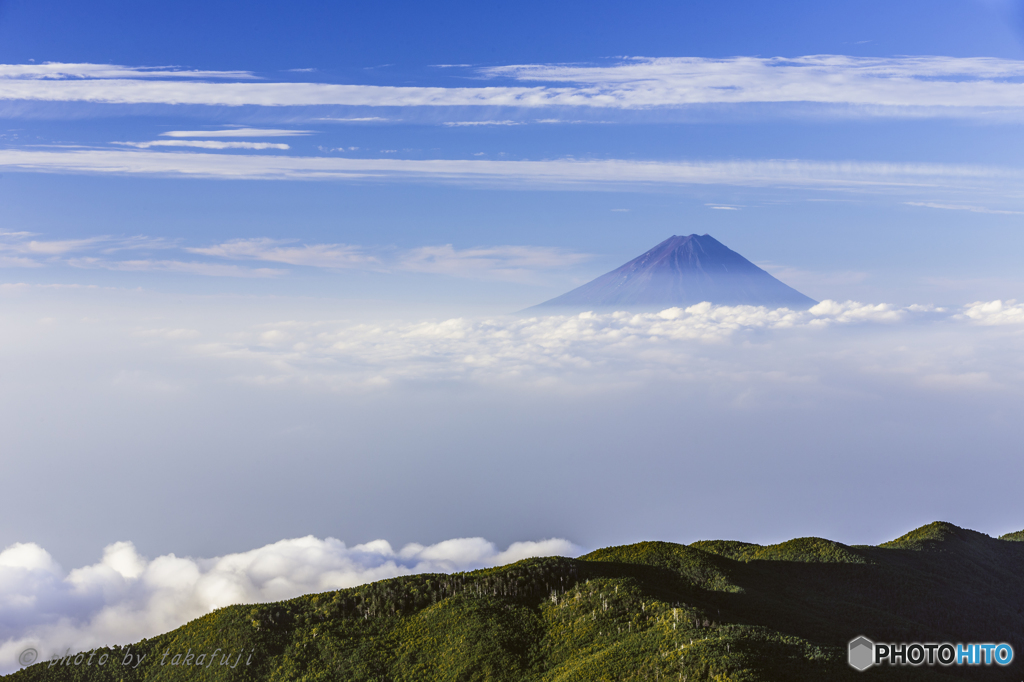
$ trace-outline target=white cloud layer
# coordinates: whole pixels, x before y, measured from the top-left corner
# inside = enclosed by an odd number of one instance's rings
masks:
[[[895,335],[928,324],[935,332],[965,327],[1024,324],[1024,304],[1008,301],[979,302],[954,311],[924,305],[899,306],[825,300],[806,311],[745,306],[716,306],[706,303],[654,313],[633,314],[626,312],[528,316],[481,319],[459,318],[435,321],[361,324],[291,321],[256,326],[243,333],[235,331],[230,337],[193,339],[189,343],[192,354],[236,364],[237,378],[263,384],[295,382],[336,387],[385,387],[406,382],[465,381],[485,384],[496,381],[532,384],[556,381],[592,383],[608,381],[662,379],[673,376],[695,378],[713,365],[692,360],[704,353],[729,352],[749,343],[769,346],[793,335],[812,339],[829,328],[856,325],[889,327]],[[957,373],[951,366],[912,369],[899,352],[893,352],[891,358],[866,361],[902,373]],[[721,370],[732,376],[736,370]]]
[[[553,188],[589,186],[648,186],[657,187],[713,185],[918,193],[947,189],[995,192],[1017,197],[1024,173],[1015,168],[960,164],[861,162],[786,160],[686,161],[580,160],[569,159],[537,161],[365,159],[143,151],[82,149],[56,151],[0,149],[0,168],[6,172],[19,171],[239,179],[426,180],[444,182]]]
[[[103,645],[127,643],[166,632],[217,608],[234,604],[276,601],[305,594],[340,589],[397,576],[429,572],[454,572],[507,564],[532,556],[577,555],[582,551],[567,540],[557,539],[514,543],[503,551],[481,537],[453,539],[428,546],[409,544],[397,551],[384,539],[349,547],[335,538],[320,539],[310,536],[276,542],[250,551],[208,559],[185,558],[170,554],[151,559],[140,556],[131,542],[117,542],[106,547],[101,562],[65,572],[43,548],[33,543],[16,543],[0,552],[0,674],[16,670],[19,652],[33,646],[44,660],[69,648],[75,653]]]
[[[503,78],[542,86],[489,86],[472,88],[402,87],[316,83],[253,83],[249,72],[189,71],[88,64],[0,65],[0,99],[97,102],[123,104],[173,104],[285,106],[335,105],[417,107],[421,106],[568,107],[635,109],[679,107],[697,104],[800,103],[855,106],[872,115],[891,115],[896,108],[924,109],[927,115],[949,115],[950,111],[981,109],[1017,109],[1024,105],[1024,62],[1015,60],[934,56],[864,58],[839,55],[814,55],[794,58],[737,57],[722,59],[693,57],[671,58],[630,58],[606,66],[546,64],[498,66],[478,70],[486,78]],[[244,82],[201,82],[205,79],[224,79]]]

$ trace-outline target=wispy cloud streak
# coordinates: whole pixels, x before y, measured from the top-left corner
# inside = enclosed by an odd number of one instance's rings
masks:
[[[64,264],[72,267],[130,272],[168,272],[225,277],[273,277],[285,274],[286,270],[274,268],[255,268],[222,262],[226,260],[275,263],[312,268],[418,272],[476,279],[515,281],[534,281],[539,273],[565,269],[587,261],[591,256],[559,248],[524,245],[481,246],[460,250],[451,245],[426,246],[400,251],[390,248],[369,249],[363,246],[332,243],[297,243],[293,240],[262,237],[234,239],[211,245],[191,247],[143,236],[125,237],[100,236],[73,240],[40,240],[36,234],[22,231],[0,231],[0,267],[40,267],[46,265]],[[177,248],[192,256],[202,256],[209,261],[187,261],[163,258],[141,258],[119,260],[110,256],[124,251],[147,252]]]
[[[311,135],[314,131],[307,130],[283,129],[239,128],[198,131],[183,131],[179,130],[163,132],[160,136],[179,138],[220,137],[279,137],[300,136]]]
[[[400,256],[396,267],[401,270],[475,278],[498,279],[510,281],[532,281],[538,271],[558,269],[574,266],[589,260],[589,255],[552,247],[513,246],[479,247],[459,250],[450,245],[420,247],[409,251]]]
[[[233,259],[249,259],[284,263],[293,265],[332,268],[345,268],[361,266],[370,266],[379,263],[378,259],[365,253],[361,247],[339,244],[319,244],[295,246],[286,241],[263,238],[233,240],[209,247],[187,248],[189,252],[210,256]]]
[[[944,210],[951,210],[966,211],[976,213],[991,214],[1014,215],[1023,213],[1019,211],[993,209],[980,206],[926,202],[905,202],[907,205]]]
[[[285,274],[285,270],[268,268],[250,268],[229,264],[191,261],[149,259],[115,260],[84,256],[75,258],[70,258],[65,261],[69,266],[88,269],[100,269],[127,272],[163,272],[189,274],[217,277],[257,278],[275,277]]]
[[[237,141],[205,140],[185,140],[173,139],[171,140],[159,140],[143,142],[114,142],[113,144],[143,149],[154,147],[188,147],[210,149],[240,149],[263,150],[272,149],[287,150],[291,148],[288,144],[280,143]]]
[[[245,80],[257,78],[251,72],[245,71],[188,70],[175,67],[146,67],[83,63],[62,63],[48,62],[40,64],[0,64],[0,79],[49,80],[78,79],[169,78],[198,79],[222,79]]]
[[[0,167],[9,172],[18,170],[62,173],[129,174],[240,179],[335,179],[428,180],[467,183],[532,184],[549,188],[561,185],[736,185],[740,186],[878,190],[885,189],[983,189],[1018,194],[1024,172],[1013,168],[959,164],[807,161],[798,159],[788,160],[686,161],[580,160],[567,159],[536,161],[367,159],[255,155],[229,155],[93,149],[53,150],[0,150]]]

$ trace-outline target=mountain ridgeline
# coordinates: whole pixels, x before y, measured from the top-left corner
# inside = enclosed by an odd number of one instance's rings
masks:
[[[685,307],[706,301],[718,305],[747,305],[804,310],[815,305],[816,301],[785,284],[709,235],[692,234],[688,236],[672,236],[640,256],[584,285],[527,310],[531,312],[581,312],[591,310],[659,311],[671,307]]]
[[[503,567],[464,573],[415,575],[274,603],[224,607],[168,633],[129,646],[91,651],[119,663],[101,667],[40,662],[3,678],[6,682],[187,680],[424,682],[441,681],[575,682],[672,680],[685,681],[958,680],[1024,680],[1024,531],[997,539],[946,523],[933,523],[880,546],[850,546],[819,538],[802,538],[770,546],[728,541],[705,541],[686,545],[650,541],[599,550],[578,558],[532,558]],[[859,673],[847,664],[847,643],[861,634],[876,642],[1009,642],[1018,655],[1009,666],[877,666]],[[174,654],[210,655],[217,649],[233,654],[213,665],[172,664]],[[143,657],[137,668],[120,664],[128,656]]]

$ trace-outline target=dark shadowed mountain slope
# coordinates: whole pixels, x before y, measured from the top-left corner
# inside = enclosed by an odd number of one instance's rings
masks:
[[[563,310],[579,312],[596,309],[645,310],[660,310],[671,307],[685,307],[705,301],[720,305],[752,305],[776,308],[807,309],[817,302],[783,283],[709,235],[673,236],[626,264],[574,290],[529,309],[534,312]]]
[[[995,538],[946,523],[931,523],[881,546],[850,546],[820,538],[801,538],[769,546],[730,541],[702,541],[687,545],[652,541],[602,549],[578,558],[535,558],[502,567],[466,573],[413,575],[274,603],[232,606],[214,611],[173,631],[129,646],[97,649],[91,666],[88,652],[53,662],[48,651],[40,651],[43,661],[3,678],[4,682],[350,682],[697,682],[862,682],[866,680],[937,682],[960,680],[1019,682],[1024,674],[1024,542]],[[1016,653],[1011,665],[880,666],[859,673],[847,664],[848,642],[862,635],[876,642],[1009,642]],[[139,666],[121,665],[130,653]],[[187,652],[204,661],[185,663]]]

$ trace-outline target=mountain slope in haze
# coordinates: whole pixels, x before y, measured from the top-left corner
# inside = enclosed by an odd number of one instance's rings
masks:
[[[785,284],[709,235],[692,234],[688,236],[672,236],[640,256],[580,287],[527,310],[539,312],[558,309],[577,312],[598,309],[615,309],[635,311],[660,310],[671,307],[685,307],[705,301],[718,305],[750,305],[776,308],[807,309],[818,302]]]
[[[145,656],[139,667],[36,664],[3,678],[4,682],[189,680],[422,682],[441,681],[573,682],[642,680],[819,682],[823,680],[1024,680],[1024,543],[1020,532],[997,539],[946,523],[932,523],[878,547],[845,545],[820,538],[802,538],[770,546],[728,541],[706,541],[684,545],[655,541],[602,549],[576,559],[540,558],[470,573],[414,575],[276,603],[225,607],[168,633],[130,646],[96,650],[120,661],[128,654]],[[877,642],[1010,642],[1017,655],[1010,666],[881,666],[859,673],[846,664],[847,643],[861,634]],[[237,668],[160,665],[162,654],[208,654],[217,649],[244,653]]]

